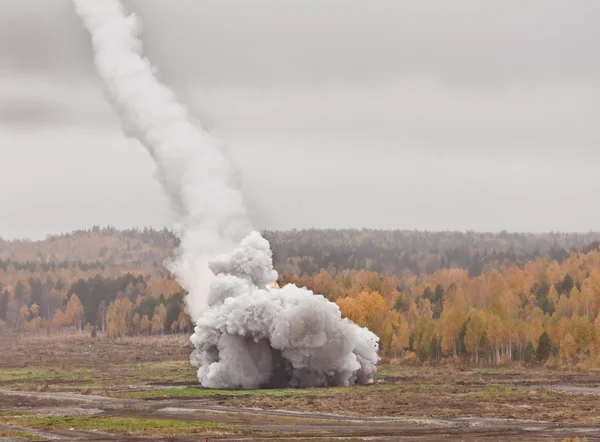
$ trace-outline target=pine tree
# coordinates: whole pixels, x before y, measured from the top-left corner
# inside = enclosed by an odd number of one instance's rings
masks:
[[[530,363],[534,361],[536,357],[536,353],[533,344],[531,340],[528,340],[528,342],[524,352],[524,360],[526,363]]]
[[[545,330],[539,337],[538,347],[536,355],[536,359],[540,362],[544,362],[549,358],[551,351],[551,342],[548,334]]]

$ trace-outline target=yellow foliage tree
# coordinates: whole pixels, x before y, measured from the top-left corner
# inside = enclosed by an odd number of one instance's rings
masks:
[[[138,312],[136,312],[133,317],[131,321],[132,326],[134,333],[139,333],[140,324],[141,320],[140,316]]]
[[[571,334],[567,332],[563,337],[560,342],[560,354],[561,358],[567,362],[571,362],[575,356],[577,352],[577,346],[574,338]]]
[[[576,316],[582,314],[581,303],[580,291],[574,286],[570,292],[569,303],[571,315]]]
[[[83,327],[82,325],[83,319],[84,310],[79,298],[73,293],[68,301],[65,313],[67,323],[72,324],[77,331],[81,331]]]
[[[134,305],[133,304],[128,297],[122,297],[114,300],[109,306],[106,313],[107,331],[107,335],[112,338],[122,336],[128,333],[129,328]]]
[[[465,320],[465,314],[462,310],[446,304],[440,317],[441,346],[443,354],[449,354],[451,351],[455,357],[458,353],[458,346],[459,334]]]
[[[28,322],[27,326],[30,331],[36,332],[40,330],[42,322],[42,319],[38,316],[36,316]]]
[[[336,301],[340,309],[342,316],[351,320],[360,326],[368,328],[380,338],[380,348],[383,354],[389,353],[393,337],[394,329],[397,325],[399,319],[399,313],[394,310],[387,305],[385,300],[379,292],[373,292],[363,291],[356,297],[352,297],[340,298]]]
[[[35,303],[31,305],[30,309],[31,317],[34,318],[38,317],[40,312],[39,306]]]
[[[164,333],[167,310],[164,304],[159,304],[155,309],[152,319],[152,326],[151,326],[153,334]]]
[[[477,364],[479,361],[479,355],[483,338],[486,329],[485,316],[480,310],[473,309],[469,312],[464,341],[466,349]]]
[[[391,343],[391,352],[397,356],[401,356],[404,351],[409,347],[410,331],[407,320],[401,314],[399,318],[399,323],[393,335]]]
[[[59,308],[55,311],[51,324],[51,328],[57,329],[63,327],[66,323],[66,319],[63,311]]]
[[[192,322],[190,317],[185,311],[181,311],[178,318],[178,322],[179,322],[178,326],[179,330],[183,331],[187,331],[190,326],[191,326]]]
[[[495,354],[494,360],[495,358],[496,363],[500,363],[501,354],[501,350],[503,346],[505,339],[506,330],[501,317],[496,314],[493,314],[489,316],[487,323],[487,331],[488,341]]]
[[[145,334],[149,334],[152,325],[148,315],[144,315],[141,319],[139,329],[141,333]]]
[[[581,354],[589,350],[590,346],[593,342],[593,337],[594,329],[587,316],[574,316],[570,322],[570,331],[574,339],[576,347],[576,352]]]
[[[20,308],[19,312],[18,323],[18,330],[20,330],[27,324],[29,320],[30,314],[29,308],[25,305],[24,305]]]

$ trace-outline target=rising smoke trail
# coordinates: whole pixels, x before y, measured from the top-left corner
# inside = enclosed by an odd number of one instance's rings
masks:
[[[157,164],[158,178],[178,216],[178,224],[174,229],[180,240],[180,246],[169,266],[184,288],[195,295],[187,298],[186,303],[190,314],[195,321],[207,307],[206,300],[212,275],[207,266],[209,257],[232,249],[251,229],[241,193],[235,181],[235,171],[230,160],[214,138],[191,123],[185,108],[176,101],[173,92],[156,80],[153,67],[142,55],[142,44],[138,36],[141,24],[136,16],[127,14],[119,0],[74,0],[76,11],[91,35],[96,68],[105,85],[109,98],[120,115],[125,133],[138,139],[146,148]]]
[[[179,219],[175,232],[181,241],[176,256],[168,265],[189,294],[186,300],[188,311],[196,323],[195,332],[191,339],[195,348],[190,360],[198,369],[198,377],[203,386],[213,388],[257,388],[265,386],[288,386],[299,387],[341,385],[371,382],[378,360],[378,336],[342,317],[336,304],[306,289],[290,285],[280,288],[266,288],[277,279],[269,243],[255,231],[244,237],[251,229],[241,192],[235,180],[235,170],[230,160],[214,138],[191,123],[185,109],[178,103],[170,90],[157,81],[150,63],[141,55],[142,45],[138,35],[140,25],[135,16],[127,14],[119,0],[74,0],[76,11],[91,35],[95,64],[112,104],[121,116],[125,133],[138,139],[147,149],[156,162],[158,177]]]

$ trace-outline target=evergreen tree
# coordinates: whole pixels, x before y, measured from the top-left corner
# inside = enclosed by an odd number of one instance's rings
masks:
[[[524,351],[524,355],[523,358],[526,363],[530,363],[534,361],[536,357],[536,353],[533,345],[531,341],[529,339],[526,347]]]
[[[543,362],[547,360],[551,353],[551,342],[548,334],[545,330],[540,336],[538,346],[536,357],[539,362]]]

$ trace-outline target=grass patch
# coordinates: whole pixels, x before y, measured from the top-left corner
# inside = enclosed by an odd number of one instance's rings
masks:
[[[404,367],[396,365],[386,365],[379,367],[374,377],[378,379],[383,379],[389,377],[393,377],[405,375],[407,374],[408,370]]]
[[[58,430],[71,429],[87,431],[93,430],[119,434],[134,435],[157,435],[200,434],[229,434],[234,432],[234,426],[202,421],[191,421],[163,419],[149,419],[130,417],[96,416],[66,416],[62,417],[22,417],[15,421],[5,420],[6,424],[17,424],[40,430]]]
[[[165,361],[161,362],[153,362],[131,365],[131,373],[133,378],[143,381],[161,381],[198,383],[197,373],[197,369],[192,366],[188,361]]]
[[[481,399],[494,399],[512,397],[523,397],[527,395],[526,391],[508,388],[505,384],[487,384],[485,389],[466,393],[462,396],[467,397]]]
[[[293,389],[289,388],[283,389],[234,390],[228,390],[208,389],[200,387],[186,387],[184,388],[168,388],[144,391],[118,393],[112,396],[124,398],[151,399],[160,398],[183,397],[213,397],[218,396],[227,397],[250,396],[255,397],[257,396],[262,397],[266,396],[271,397],[310,396],[332,395],[347,393],[357,387],[312,388],[300,389]]]
[[[22,439],[35,441],[36,440],[46,440],[46,439],[38,435],[23,431],[4,431],[0,430],[0,438],[18,438]]]
[[[473,368],[471,371],[472,374],[477,375],[488,375],[492,376],[503,375],[517,375],[522,372],[515,370],[507,368],[495,367],[488,367],[486,368]]]
[[[462,410],[457,408],[441,408],[437,410],[437,412],[441,418],[449,418],[456,417],[461,415]]]
[[[93,370],[89,369],[83,369],[79,368],[63,370],[55,367],[25,367],[21,368],[0,369],[0,383],[5,382],[46,382],[50,381],[57,382],[69,382],[74,383],[90,381],[93,376]]]
[[[10,417],[27,416],[34,415],[37,414],[31,411],[19,410],[0,410],[0,417]]]
[[[210,389],[199,387],[169,388],[142,391],[124,392],[112,394],[113,397],[143,399],[155,399],[185,397],[293,397],[325,397],[350,393],[356,393],[365,394],[378,393],[400,389],[403,386],[391,384],[391,385],[352,386],[346,387],[312,388],[294,388],[272,389],[242,390],[228,390]]]

